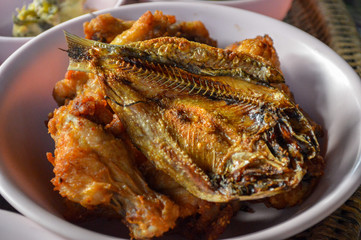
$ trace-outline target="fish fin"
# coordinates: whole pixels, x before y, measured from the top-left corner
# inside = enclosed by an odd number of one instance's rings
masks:
[[[71,59],[70,58],[69,64],[67,70],[70,71],[78,71],[90,73],[91,72],[91,67],[92,67],[90,62],[78,62]]]
[[[66,38],[68,45],[69,43],[71,44],[84,46],[91,47],[96,43],[97,43],[96,41],[80,37],[74,34],[68,32],[64,30],[64,34]]]
[[[69,63],[68,70],[71,70],[87,72],[91,72],[91,65],[90,61],[91,57],[89,54],[89,50],[94,46],[95,42],[95,41],[90,40],[79,37],[66,31],[64,31],[65,36],[68,46],[68,50],[64,50],[68,53],[69,59]]]

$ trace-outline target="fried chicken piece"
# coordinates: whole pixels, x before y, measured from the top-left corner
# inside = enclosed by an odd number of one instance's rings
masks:
[[[171,15],[164,15],[161,11],[157,11],[153,14],[149,11],[141,16],[137,21],[126,21],[113,17],[109,14],[100,15],[90,21],[85,23],[84,26],[85,38],[115,44],[121,45],[126,43],[166,36],[170,36],[183,37],[193,41],[204,43],[209,45],[216,46],[217,42],[209,37],[209,32],[201,21],[183,22],[177,22],[175,17]]]
[[[66,74],[65,78],[57,82],[53,90],[53,97],[59,106],[66,104],[66,100],[72,99],[77,95],[77,91],[80,91],[82,87],[87,81],[89,78],[88,74],[83,72],[75,71],[68,71]]]
[[[127,21],[116,18],[112,16],[108,13],[109,14],[103,14],[98,16],[90,21],[83,24],[85,36],[88,39],[109,43],[119,34],[128,29],[134,24],[134,21]]]
[[[218,239],[220,235],[224,232],[225,228],[228,226],[231,219],[238,210],[240,209],[241,203],[236,201],[225,204],[219,204],[210,206],[204,205],[200,210],[199,208],[198,214],[193,215],[185,220],[178,225],[182,230],[184,235],[189,239],[194,240],[202,240],[204,239],[209,240],[213,240]]]
[[[55,177],[52,182],[61,195],[90,209],[99,205],[111,206],[117,213],[123,216],[125,224],[129,227],[132,238],[149,238],[160,235],[174,227],[179,214],[179,207],[166,196],[155,192],[151,190],[134,164],[123,142],[104,129],[103,124],[112,122],[113,114],[109,110],[98,85],[95,79],[90,78],[83,86],[83,91],[67,104],[55,110],[53,115],[48,124],[50,134],[55,142],[56,149],[54,155],[48,154],[48,159],[54,166]]]
[[[263,59],[271,64],[275,67],[280,71],[281,71],[279,58],[277,53],[273,45],[273,40],[267,35],[263,36],[257,36],[256,38],[246,39],[228,46],[227,49],[237,52],[242,52],[247,53],[253,56],[257,56]]]

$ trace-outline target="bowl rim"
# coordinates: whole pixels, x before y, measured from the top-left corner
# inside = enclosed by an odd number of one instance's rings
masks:
[[[359,145],[357,157],[355,160],[356,165],[350,175],[346,176],[343,181],[337,188],[339,191],[332,191],[329,197],[314,205],[305,211],[293,217],[291,221],[286,221],[262,230],[237,237],[227,238],[230,239],[262,239],[266,236],[269,238],[285,238],[298,233],[312,226],[329,215],[343,204],[355,191],[359,186],[361,182],[361,171],[354,171],[361,168],[360,146]],[[81,239],[85,237],[100,239],[119,239],[79,227],[64,220],[52,214],[36,203],[23,193],[19,187],[13,182],[4,169],[0,154],[0,192],[5,199],[20,212],[51,231],[61,234],[57,226],[73,227],[74,239]],[[305,37],[305,44],[312,43],[314,48],[321,53],[328,53],[329,58],[344,70],[349,79],[355,86],[361,90],[360,78],[348,63],[329,47],[314,37],[293,26],[275,19],[259,14],[245,10],[224,6],[214,5],[209,7],[213,11],[217,11],[220,7],[224,10],[251,15],[254,17],[273,22],[288,30],[290,34],[301,35]],[[27,48],[35,41],[45,38],[54,31],[60,31],[68,25],[78,24],[88,18],[87,14],[60,24],[32,39],[23,45],[0,66],[0,74],[12,65],[12,62],[20,56],[23,50]],[[198,7],[204,7],[203,3],[196,2],[192,3],[178,2],[162,2],[160,6],[158,2],[148,2],[144,3],[126,5],[116,8],[108,9],[97,11],[97,14],[116,11],[122,11],[140,9],[144,9],[158,5],[160,7],[175,6],[188,9]],[[361,95],[357,98],[361,103]],[[43,221],[43,219],[49,219],[49,221]],[[2,83],[0,80],[0,88]]]

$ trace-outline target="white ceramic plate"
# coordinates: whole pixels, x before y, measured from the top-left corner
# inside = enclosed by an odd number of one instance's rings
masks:
[[[178,20],[200,20],[204,22],[213,38],[217,39],[221,48],[242,39],[268,34],[274,39],[286,80],[294,94],[297,101],[315,120],[323,125],[327,132],[323,145],[326,153],[327,166],[325,174],[313,194],[300,206],[284,210],[268,209],[261,204],[253,205],[255,213],[239,213],[221,238],[226,239],[275,239],[286,238],[308,228],[333,212],[351,195],[360,184],[361,174],[360,158],[361,114],[360,79],[347,63],[328,47],[308,34],[277,20],[253,13],[234,8],[212,5],[184,3],[147,3],[126,6],[109,11],[115,16],[125,19],[136,19],[147,10],[162,10],[165,14],[175,14]],[[94,223],[85,224],[91,231],[64,221],[61,215],[62,206],[60,198],[49,181],[53,176],[51,164],[46,161],[45,153],[53,150],[53,142],[48,134],[44,122],[56,105],[51,95],[55,82],[63,78],[68,64],[66,53],[58,49],[67,49],[62,30],[81,35],[83,22],[90,20],[91,16],[87,15],[55,27],[37,38],[28,42],[12,55],[0,68],[0,193],[17,209],[28,217],[53,231],[73,239],[113,239],[99,231],[122,238],[129,239],[125,227],[115,226],[108,222],[101,221]]]
[[[31,240],[66,240],[53,234],[27,218],[19,214],[13,213],[8,211],[0,210],[0,224],[1,240],[18,240],[22,239]]]

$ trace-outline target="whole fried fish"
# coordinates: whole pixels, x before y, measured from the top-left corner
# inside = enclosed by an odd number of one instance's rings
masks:
[[[84,39],[65,32],[69,48],[67,51],[70,59],[69,70],[92,72],[98,77],[107,96],[109,104],[125,125],[129,136],[136,147],[159,169],[165,172],[194,195],[202,199],[215,202],[226,202],[232,200],[251,200],[274,196],[296,188],[307,172],[308,166],[320,156],[319,144],[312,125],[292,99],[281,90],[271,85],[285,82],[281,72],[263,59],[243,53],[217,48],[175,37],[164,37],[121,45],[112,45]]]

